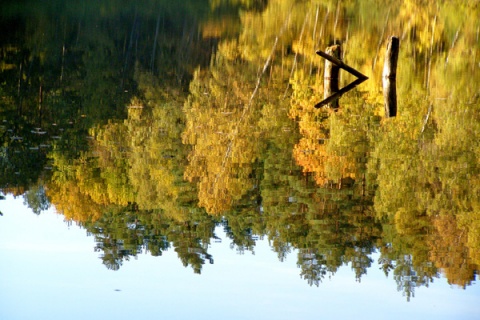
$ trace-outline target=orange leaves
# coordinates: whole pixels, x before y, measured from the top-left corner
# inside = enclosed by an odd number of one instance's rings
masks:
[[[339,156],[334,153],[328,151],[328,148],[326,144],[320,144],[318,140],[312,139],[302,138],[294,148],[293,153],[295,159],[298,165],[302,166],[305,173],[314,173],[314,179],[319,186],[322,186],[330,182],[338,183],[342,178],[350,177],[354,178],[355,176],[352,172],[352,165],[346,156]]]
[[[320,145],[315,141],[311,139],[302,138],[298,144],[294,147],[293,154],[296,161],[298,165],[302,166],[304,172],[311,172],[315,174],[314,178],[318,185],[323,185],[329,181],[325,174],[325,165],[328,160],[328,155],[326,154],[325,145]]]

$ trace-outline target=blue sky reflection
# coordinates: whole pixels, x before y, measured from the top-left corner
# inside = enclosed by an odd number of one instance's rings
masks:
[[[349,266],[341,268],[332,278],[328,278],[318,287],[311,287],[300,278],[296,260],[296,252],[292,252],[284,263],[280,262],[265,240],[259,242],[255,249],[255,255],[249,252],[242,255],[231,249],[224,236],[222,243],[213,243],[210,249],[216,263],[203,267],[201,275],[194,274],[191,268],[184,268],[172,249],[159,258],[144,254],[127,262],[117,271],[108,270],[99,260],[92,237],[88,237],[85,231],[74,225],[69,226],[52,210],[37,216],[23,205],[23,199],[10,197],[0,203],[0,210],[4,214],[0,221],[0,318],[9,320],[48,319],[124,319],[139,318],[190,319],[371,319],[480,319],[480,287],[476,284],[464,290],[449,286],[444,278],[436,279],[429,288],[417,288],[415,297],[409,302],[397,291],[395,281],[378,270],[376,262],[359,284]]]

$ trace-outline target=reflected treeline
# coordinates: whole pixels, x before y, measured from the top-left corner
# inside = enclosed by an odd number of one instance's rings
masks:
[[[426,286],[443,272],[450,283],[465,287],[474,282],[480,262],[480,207],[479,118],[478,71],[479,51],[477,7],[474,2],[423,3],[407,0],[385,5],[371,1],[187,1],[173,4],[162,1],[125,5],[112,0],[99,3],[54,1],[49,4],[5,4],[1,24],[12,32],[1,35],[0,91],[1,191],[21,195],[37,214],[52,205],[69,220],[74,220],[95,236],[105,266],[116,271],[124,261],[145,251],[157,256],[166,250],[175,250],[183,264],[200,273],[204,263],[214,263],[207,246],[213,241],[220,241],[214,230],[222,225],[232,246],[240,252],[253,251],[259,238],[267,238],[281,261],[296,248],[301,276],[312,286],[335,274],[340,267],[349,265],[358,281],[373,267],[392,275],[400,291],[410,300],[418,286]],[[324,62],[314,52],[336,43],[342,44],[344,60],[371,78],[340,99],[338,109],[313,108],[323,98]],[[388,35],[398,35],[401,47],[397,73],[398,117],[385,120],[381,87],[382,60]],[[353,79],[342,74],[340,88]],[[381,253],[378,262],[371,259],[374,252]]]

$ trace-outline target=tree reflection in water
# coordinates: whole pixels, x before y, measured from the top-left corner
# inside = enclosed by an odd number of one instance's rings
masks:
[[[172,248],[183,264],[200,273],[205,263],[214,261],[207,248],[216,239],[215,228],[222,225],[231,243],[239,252],[254,251],[258,238],[267,238],[281,261],[296,248],[300,274],[310,285],[319,285],[326,276],[333,276],[342,265],[350,265],[358,282],[377,262],[386,274],[392,273],[400,291],[410,300],[417,286],[426,286],[443,272],[449,282],[464,288],[474,282],[480,261],[480,221],[476,215],[480,206],[479,128],[478,65],[478,8],[472,0],[453,11],[450,3],[420,5],[407,0],[368,9],[358,2],[339,3],[335,13],[313,1],[263,1],[252,6],[249,1],[224,1],[213,7],[195,0],[172,4],[163,1],[119,6],[115,0],[105,5],[93,3],[72,12],[60,1],[31,12],[15,4],[6,4],[1,24],[7,32],[1,35],[0,104],[1,169],[0,184],[3,194],[22,195],[36,214],[52,205],[69,220],[75,221],[95,237],[106,268],[118,270],[124,261],[146,250],[155,257]],[[371,78],[343,96],[337,112],[312,108],[323,96],[323,62],[314,51],[339,42],[345,47],[344,59]],[[383,120],[383,100],[380,88],[382,46],[377,30],[402,36],[398,75],[398,117]],[[383,19],[369,19],[371,11],[380,17],[394,11],[386,25]],[[381,253],[378,262],[371,259],[373,252]],[[347,75],[341,85],[352,82]],[[463,16],[467,21],[460,23],[456,17]]]

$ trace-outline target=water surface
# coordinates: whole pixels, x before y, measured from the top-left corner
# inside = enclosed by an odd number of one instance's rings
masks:
[[[478,87],[480,72],[478,5],[476,1],[438,2],[391,1],[388,5],[374,1],[186,1],[175,5],[161,0],[140,4],[111,1],[53,1],[48,4],[30,1],[3,4],[0,22],[7,33],[0,35],[0,140],[0,191],[7,199],[0,201],[2,269],[1,311],[8,319],[63,318],[73,310],[78,318],[163,316],[169,318],[319,318],[383,318],[391,315],[444,319],[472,319],[480,316],[477,272],[480,261],[480,160],[480,94]],[[342,60],[369,78],[341,96],[337,108],[314,108],[325,97],[324,60],[314,52],[340,44]],[[382,84],[382,72],[387,41],[393,35],[400,39],[396,85],[398,116],[386,117]],[[340,88],[354,81],[356,77],[342,70],[339,81]],[[23,308],[21,302],[37,307]]]

